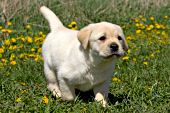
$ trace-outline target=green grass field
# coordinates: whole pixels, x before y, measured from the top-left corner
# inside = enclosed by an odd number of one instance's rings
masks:
[[[40,112],[44,113],[48,112],[63,113],[170,113],[170,12],[170,2],[167,0],[152,0],[148,1],[144,0],[125,0],[104,0],[106,1],[98,0],[50,0],[52,1],[44,0],[41,1],[37,0],[32,1],[30,0],[17,1],[19,0],[9,0],[7,3],[6,0],[2,0],[0,10],[0,35],[0,113],[13,113],[20,112],[25,113]],[[110,85],[109,102],[109,107],[104,108],[98,103],[93,101],[93,94],[90,92],[82,93],[72,102],[63,101],[60,99],[55,99],[46,87],[45,77],[43,71],[43,60],[41,56],[41,48],[43,41],[49,30],[47,22],[39,12],[38,9],[40,5],[45,5],[51,8],[59,17],[66,26],[72,28],[68,25],[75,20],[78,30],[90,23],[104,21],[106,21],[121,25],[124,31],[129,47],[129,49],[124,57],[120,58],[116,65],[116,69],[113,72],[113,77]]]

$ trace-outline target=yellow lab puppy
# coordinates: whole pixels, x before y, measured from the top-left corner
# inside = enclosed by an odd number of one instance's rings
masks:
[[[71,100],[75,99],[75,89],[78,89],[82,91],[87,91],[92,89],[94,92],[96,101],[100,101],[104,107],[107,105],[107,100],[109,88],[109,82],[111,79],[113,72],[115,61],[117,58],[124,55],[124,51],[128,49],[123,32],[120,26],[106,22],[97,23],[91,24],[83,28],[79,31],[67,29],[61,22],[58,18],[51,10],[44,6],[39,9],[43,15],[47,20],[49,24],[51,31],[47,36],[45,40],[42,48],[42,52],[44,60],[44,70],[48,85],[48,89],[53,92],[53,95],[60,97],[64,100]]]

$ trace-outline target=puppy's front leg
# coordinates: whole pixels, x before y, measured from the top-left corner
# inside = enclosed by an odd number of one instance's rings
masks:
[[[103,107],[106,107],[107,105],[108,92],[109,86],[109,82],[107,81],[97,86],[93,89],[95,95],[95,99],[96,101],[101,103]]]
[[[69,84],[66,80],[62,79],[60,79],[59,84],[60,89],[63,101],[64,100],[69,100],[70,101],[75,99],[76,95],[75,96],[75,91],[74,87]]]

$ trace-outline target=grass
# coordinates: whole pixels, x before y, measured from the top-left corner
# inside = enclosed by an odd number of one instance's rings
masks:
[[[155,3],[154,0],[146,1],[142,0],[134,1],[133,0],[124,2],[121,0],[107,0],[104,2],[100,0],[84,0],[80,1],[74,0],[64,1],[49,1],[45,0],[41,1],[35,0],[33,3],[28,0],[24,7],[19,1],[15,0],[14,5],[18,5],[23,10],[19,10],[21,15],[19,15],[17,10],[15,15],[11,17],[11,10],[16,10],[10,6],[13,1],[9,0],[7,6],[8,12],[5,12],[6,20],[2,18],[0,25],[0,113],[12,112],[47,112],[66,113],[64,112],[73,113],[126,113],[128,112],[157,113],[161,112],[166,113],[170,112],[170,67],[170,58],[169,60],[170,52],[170,17],[169,13],[170,7],[168,0],[157,0]],[[123,27],[128,44],[130,48],[126,55],[119,60],[116,65],[116,69],[114,71],[112,81],[110,85],[109,103],[109,107],[103,109],[101,105],[93,101],[93,94],[90,92],[82,93],[72,102],[63,101],[60,99],[55,99],[47,89],[43,69],[43,61],[41,57],[41,46],[45,37],[48,32],[47,21],[38,13],[38,8],[42,3],[48,6],[56,12],[66,26],[72,21],[76,21],[78,29],[92,22],[107,21],[119,24]]]

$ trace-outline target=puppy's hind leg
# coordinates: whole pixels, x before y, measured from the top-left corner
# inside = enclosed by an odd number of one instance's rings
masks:
[[[44,63],[44,69],[45,75],[47,82],[47,87],[51,92],[52,90],[53,95],[57,97],[57,98],[60,97],[61,97],[61,92],[59,88],[58,83],[57,76],[53,70],[49,68],[51,67],[48,66],[48,64]]]

